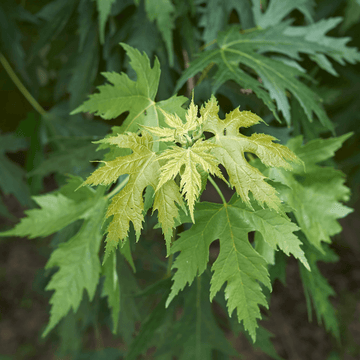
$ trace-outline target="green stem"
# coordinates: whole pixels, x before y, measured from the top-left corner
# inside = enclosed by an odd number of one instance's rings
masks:
[[[8,62],[2,53],[0,53],[0,61],[4,68],[7,73],[19,90],[28,101],[39,114],[43,116],[46,115],[46,112],[42,107],[35,99],[26,88],[13,70]]]
[[[208,178],[210,182],[214,187],[215,189],[218,193],[220,197],[224,204],[224,205],[227,204],[226,200],[220,189],[216,183],[209,174]]]
[[[129,179],[129,177],[127,177],[119,184],[108,194],[107,194],[106,198],[109,199],[119,192],[122,188],[124,188],[127,183]]]

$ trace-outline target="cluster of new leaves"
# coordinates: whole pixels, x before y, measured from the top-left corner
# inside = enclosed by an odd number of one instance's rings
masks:
[[[298,161],[296,157],[288,148],[273,142],[274,138],[268,135],[256,134],[249,137],[240,134],[239,128],[252,126],[262,120],[251,112],[237,109],[226,115],[225,121],[219,119],[216,99],[212,97],[210,101],[200,109],[201,117],[198,116],[198,109],[192,101],[186,115],[185,124],[178,115],[167,114],[162,110],[167,128],[142,126],[145,131],[139,135],[132,133],[122,134],[104,139],[99,142],[133,150],[130,155],[120,156],[114,160],[105,162],[85,181],[84,185],[108,185],[117,181],[120,176],[129,174],[129,180],[124,189],[115,195],[107,211],[107,217],[113,217],[107,229],[107,255],[117,246],[118,242],[125,241],[132,221],[138,239],[141,232],[144,213],[143,192],[150,185],[155,192],[153,208],[158,210],[158,218],[167,242],[167,246],[169,251],[172,230],[179,215],[177,205],[183,206],[182,194],[189,208],[191,218],[194,223],[194,207],[202,188],[202,172],[215,175],[226,181],[217,165],[222,164],[228,173],[230,184],[245,203],[252,209],[249,196],[250,191],[257,203],[264,204],[280,213],[282,212],[280,200],[276,195],[275,189],[265,181],[265,177],[245,159],[245,152],[254,153],[265,165],[292,169],[289,160]],[[161,141],[174,144],[157,152],[153,151],[154,143]],[[208,140],[203,139],[203,131],[211,132],[215,135]],[[179,187],[174,181],[179,176]]]
[[[176,114],[169,114],[162,110],[166,127],[142,125],[142,134],[128,133],[106,138],[99,142],[133,150],[130,155],[120,156],[113,160],[104,162],[83,184],[109,185],[125,174],[129,176],[127,184],[112,200],[106,215],[111,221],[107,229],[107,257],[119,242],[126,240],[132,222],[138,239],[141,231],[144,212],[143,192],[149,185],[154,189],[153,209],[158,211],[158,218],[166,238],[168,251],[186,250],[174,265],[179,269],[174,278],[175,282],[168,303],[187,282],[191,283],[199,270],[200,274],[205,270],[208,260],[208,248],[211,242],[220,237],[222,250],[214,267],[215,273],[212,280],[211,298],[219,291],[224,282],[228,282],[226,294],[230,314],[236,307],[239,320],[245,322],[245,327],[255,340],[256,319],[260,317],[259,305],[267,305],[258,281],[270,286],[264,259],[252,248],[247,238],[248,232],[258,230],[273,249],[280,248],[287,254],[291,253],[309,267],[300,247],[301,243],[293,233],[299,228],[290,222],[284,214],[274,188],[265,181],[265,176],[246,161],[245,152],[253,153],[267,166],[284,168],[288,170],[292,168],[288,161],[299,162],[298,158],[286,147],[274,142],[274,137],[257,133],[248,138],[240,133],[240,128],[257,124],[262,119],[248,111],[233,110],[222,121],[218,115],[219,110],[216,100],[213,96],[201,109],[198,117],[198,109],[192,101],[185,116],[185,122]],[[194,217],[194,209],[202,188],[202,172],[215,175],[226,181],[219,168],[219,164],[223,165],[228,174],[230,186],[235,188],[239,198],[229,204],[219,205],[204,204],[204,216],[198,208]],[[182,236],[170,249],[171,233],[179,214],[177,205],[183,206],[183,200],[180,194],[185,198],[194,226],[195,238],[203,242],[200,250],[196,241],[191,241],[185,248],[179,247],[183,242]],[[98,98],[105,95],[104,89],[100,94],[94,95],[83,107],[97,112]],[[187,269],[185,275],[180,265],[185,256]],[[159,150],[158,142],[173,144]],[[189,258],[189,253],[202,258],[201,262]],[[207,139],[202,135],[204,131],[215,135]],[[234,278],[234,268],[239,270],[238,277]],[[204,227],[209,229],[213,236],[205,232]],[[234,260],[224,262],[229,256]],[[252,202],[249,193],[254,197]]]

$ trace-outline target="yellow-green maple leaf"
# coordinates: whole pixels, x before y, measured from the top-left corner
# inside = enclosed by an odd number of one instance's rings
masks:
[[[129,180],[126,185],[118,194],[113,197],[112,201],[107,210],[106,217],[113,217],[107,229],[106,248],[106,258],[117,246],[119,241],[123,241],[127,237],[130,225],[130,220],[133,224],[138,239],[140,235],[144,214],[143,191],[148,186],[152,186],[155,190],[159,181],[160,169],[156,153],[152,151],[153,142],[151,135],[146,133],[141,136],[137,136],[134,132],[104,139],[98,142],[115,145],[121,148],[128,148],[132,150],[132,154],[118,157],[114,161],[104,162],[105,165],[97,169],[83,184],[97,185],[101,184],[108,185],[116,181],[121,175],[128,174]],[[163,189],[155,195],[154,210],[157,209],[160,223],[164,233],[168,249],[170,243],[171,235],[171,231],[174,226],[174,218],[178,218],[178,209],[176,203],[183,207],[183,202],[179,192],[179,188],[174,181],[170,181],[164,185]]]
[[[203,122],[203,116],[198,117],[198,107],[194,103],[193,97],[190,105],[186,114],[185,115],[186,120],[185,124],[177,114],[170,114],[161,109],[160,109],[164,116],[164,119],[169,128],[157,127],[141,126],[155,136],[159,137],[159,141],[170,142],[177,142],[183,145],[189,145],[194,139],[196,140],[202,132],[201,130],[201,126]]]
[[[237,193],[247,205],[251,208],[249,194],[250,191],[258,203],[263,206],[264,202],[270,208],[274,209],[278,212],[282,212],[281,207],[281,202],[276,193],[275,189],[265,181],[266,178],[260,171],[249,164],[245,157],[245,152],[254,153],[266,166],[278,167],[282,167],[286,169],[292,169],[291,164],[287,161],[302,162],[286,146],[272,142],[277,139],[269,135],[261,134],[254,134],[249,137],[240,134],[239,127],[249,127],[262,121],[262,119],[249,111],[240,111],[238,108],[227,114],[224,120],[220,120],[218,114],[219,108],[216,100],[213,96],[200,111],[204,121],[203,130],[213,133],[215,136],[211,139],[217,146],[210,151],[217,159],[226,168],[231,186],[235,188]]]
[[[171,253],[170,252],[170,247],[172,236],[173,229],[175,226],[175,220],[179,215],[179,211],[176,203],[182,207],[185,211],[184,203],[179,190],[179,186],[175,182],[174,180],[170,180],[165,183],[155,194],[153,206],[153,212],[158,209],[158,219],[162,229],[166,242],[167,254]]]
[[[202,186],[201,174],[196,164],[200,165],[207,173],[214,174],[226,181],[223,177],[219,168],[217,159],[209,152],[218,146],[199,138],[191,147],[185,148],[173,146],[169,149],[164,151],[158,158],[158,160],[168,160],[161,168],[160,180],[157,187],[156,192],[160,191],[161,187],[169,181],[175,178],[179,173],[181,177],[180,184],[181,192],[188,204],[192,220],[194,221],[194,216],[193,212],[195,203],[199,196]]]

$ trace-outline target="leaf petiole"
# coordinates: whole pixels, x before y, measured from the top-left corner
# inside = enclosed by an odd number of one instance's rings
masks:
[[[107,194],[106,198],[109,199],[115,195],[121,190],[124,188],[128,181],[129,180],[129,176],[127,176],[124,180],[117,185],[109,194]]]
[[[18,77],[5,57],[1,52],[0,54],[0,61],[8,75],[19,90],[32,106],[41,116],[45,116],[47,113],[43,108],[30,93],[26,88]]]
[[[218,193],[224,204],[224,205],[227,204],[226,200],[220,189],[212,177],[209,174],[208,178],[210,182],[214,187],[215,189]]]

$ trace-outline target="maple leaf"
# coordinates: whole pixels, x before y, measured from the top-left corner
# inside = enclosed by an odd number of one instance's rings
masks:
[[[113,252],[103,266],[103,274],[105,278],[103,285],[102,294],[103,297],[107,296],[109,305],[112,309],[113,333],[116,334],[117,330],[120,308],[120,287],[116,265],[116,254],[117,253]]]
[[[120,148],[128,148],[132,150],[132,154],[124,156],[119,156],[115,160],[104,162],[104,166],[99,168],[91,174],[83,184],[97,185],[101,184],[108,185],[116,181],[122,175],[129,174],[129,180],[123,189],[113,197],[106,213],[106,217],[113,217],[107,229],[106,248],[105,261],[111,252],[117,247],[119,240],[122,242],[127,238],[131,222],[133,223],[137,238],[138,239],[141,232],[144,213],[143,191],[147,186],[151,186],[156,189],[159,181],[160,169],[156,153],[152,151],[153,144],[151,135],[145,133],[139,136],[134,133],[127,133],[101,140],[97,143],[105,143],[118,146]],[[161,184],[166,186],[155,198],[155,206],[159,213],[159,220],[166,235],[167,245],[171,239],[170,232],[175,221],[173,217],[177,217],[178,211],[176,204],[182,205],[182,200],[179,195],[179,191],[177,185],[173,182],[166,185],[166,181]]]
[[[318,139],[312,140],[304,144],[303,141],[303,137],[299,136],[290,140],[287,145],[291,148],[294,153],[302,160],[305,165],[305,171],[315,169],[319,170],[319,166],[315,165],[334,156],[336,151],[341,148],[342,144],[349,138],[353,135],[353,133],[349,133],[341,136],[325,139]],[[305,172],[303,167],[294,167],[293,172],[301,174]]]
[[[113,183],[122,175],[129,174],[129,180],[125,186],[118,194],[114,196],[107,210],[106,217],[114,216],[113,217],[107,229],[107,233],[106,258],[110,253],[110,251],[117,247],[119,240],[123,240],[127,237],[130,226],[130,220],[133,224],[138,239],[142,228],[143,214],[143,191],[149,185],[156,189],[158,174],[158,168],[154,164],[157,155],[152,151],[152,137],[147,134],[140,136],[133,133],[129,133],[125,135],[120,134],[116,137],[108,138],[98,141],[102,143],[108,143],[123,148],[129,148],[133,151],[131,155],[123,156],[119,157],[112,161],[104,162],[105,165],[99,168],[90,175],[83,184],[97,185],[101,184],[106,185]]]
[[[212,268],[214,272],[211,282],[210,295],[211,301],[226,281],[225,295],[230,315],[236,309],[239,322],[243,320],[245,328],[255,341],[256,320],[260,317],[259,305],[267,306],[266,298],[262,292],[259,282],[271,289],[266,260],[253,248],[248,239],[248,233],[252,231],[260,232],[267,244],[276,250],[277,246],[288,255],[292,254],[297,258],[309,269],[309,266],[303,252],[300,247],[301,243],[293,233],[299,229],[295,224],[270,209],[262,209],[254,203],[255,211],[250,211],[238,197],[234,196],[228,204],[218,204],[202,202],[196,206],[195,223],[190,229],[181,233],[179,239],[175,241],[170,253],[180,252],[172,266],[178,270],[173,277],[174,282],[166,304],[168,305],[180,290],[184,288],[187,283],[191,284],[196,275],[200,276],[205,270],[209,259],[209,246],[215,240],[220,239],[220,253]]]
[[[100,43],[102,44],[104,43],[105,35],[105,27],[107,19],[110,14],[112,5],[115,1],[116,0],[96,0],[97,7],[99,14],[99,25]]]
[[[275,99],[278,108],[282,111],[287,123],[291,124],[290,113],[290,108],[286,93],[287,90],[293,93],[303,107],[310,121],[312,121],[312,112],[316,114],[322,123],[330,127],[331,123],[321,105],[319,96],[297,78],[306,76],[303,72],[278,60],[275,60],[258,53],[253,44],[260,45],[257,39],[252,39],[246,34],[241,34],[238,27],[232,27],[225,33],[219,33],[217,44],[218,48],[213,50],[207,51],[199,55],[183,73],[177,84],[176,91],[184,84],[187,79],[194,76],[199,72],[214,64],[218,65],[218,70],[214,76],[214,80],[211,92],[215,93],[220,86],[228,80],[232,80],[238,83],[241,87],[246,89],[250,88],[264,103],[272,112],[275,118],[280,121],[273,99]],[[240,68],[238,64],[243,64],[252,69],[258,74],[262,81],[260,82]]]
[[[192,220],[194,221],[194,205],[200,194],[202,187],[202,178],[200,170],[197,166],[199,164],[207,173],[214,174],[226,181],[217,165],[219,163],[216,159],[209,151],[217,146],[201,139],[195,142],[191,147],[183,148],[177,146],[173,146],[169,149],[164,151],[158,158],[158,160],[167,160],[165,164],[160,168],[161,173],[159,182],[156,191],[157,191],[167,182],[173,179],[179,174],[181,175],[180,186],[181,192],[188,204]]]
[[[329,298],[329,297],[337,295],[326,279],[321,273],[317,265],[317,261],[334,262],[338,261],[338,256],[328,247],[324,247],[322,254],[305,240],[303,240],[305,253],[309,261],[311,272],[307,271],[304,267],[300,265],[300,274],[304,289],[306,299],[309,318],[310,322],[312,319],[312,310],[311,301],[315,309],[317,320],[319,325],[323,322],[327,331],[331,331],[334,336],[339,340],[340,336],[338,320],[333,306]]]
[[[137,74],[137,81],[132,81],[126,74],[122,74],[107,72],[101,74],[113,85],[108,84],[98,87],[100,92],[89,96],[89,99],[71,113],[74,114],[81,112],[89,112],[100,116],[104,119],[112,119],[117,117],[128,110],[129,113],[118,131],[122,133],[129,131],[137,131],[139,124],[151,126],[158,126],[162,124],[163,120],[163,116],[160,110],[171,111],[181,114],[185,113],[181,106],[188,99],[182,96],[174,96],[166,100],[158,102],[154,100],[158,89],[160,74],[160,66],[159,62],[156,58],[152,69],[149,59],[145,53],[143,55],[137,50],[126,44],[121,43],[130,59],[130,64]]]
[[[174,226],[175,228],[175,221],[179,216],[179,210],[176,204],[178,204],[185,212],[186,210],[183,200],[179,191],[179,186],[173,181],[168,181],[161,186],[155,194],[153,206],[153,213],[156,209],[158,212],[158,219],[162,229],[165,238],[167,251],[168,256],[170,252],[170,247],[173,231]]]
[[[292,36],[293,38],[298,37],[302,37],[307,47],[312,43],[319,47],[318,51],[314,54],[310,55],[310,58],[318,64],[323,69],[327,71],[334,76],[338,76],[338,74],[326,56],[330,57],[335,61],[342,65],[346,65],[345,61],[354,64],[360,60],[360,54],[357,49],[346,45],[351,39],[347,37],[337,38],[324,35],[342,22],[343,18],[339,17],[334,17],[327,19],[323,19],[315,23],[310,24],[306,26],[292,26],[285,29],[284,35]]]
[[[67,190],[68,186],[64,186],[60,191],[44,195],[31,197],[40,207],[40,209],[25,210],[26,217],[22,219],[14,228],[1,233],[1,236],[16,236],[33,238],[40,237],[45,237],[60,230],[78,219],[85,219],[88,215],[88,211],[97,202],[93,192],[88,189],[84,189],[74,195],[70,194],[77,188],[74,184],[80,185],[82,179],[75,177],[69,180],[72,191]]]
[[[185,115],[186,120],[185,124],[177,114],[169,114],[163,111],[166,124],[171,128],[152,127],[142,126],[145,130],[158,137],[159,141],[168,142],[168,141],[180,143],[183,147],[176,146],[172,146],[164,151],[158,156],[157,160],[161,162],[166,161],[161,167],[160,171],[161,173],[159,182],[156,189],[156,193],[161,189],[164,184],[173,179],[179,174],[181,175],[180,186],[181,192],[188,204],[191,217],[194,221],[193,211],[194,205],[200,194],[203,187],[203,172],[214,174],[226,181],[218,167],[218,162],[214,156],[210,154],[210,150],[217,146],[207,141],[199,139],[202,135],[203,116],[198,117],[198,108],[194,103],[194,98],[193,98]]]
[[[175,91],[179,90],[188,79],[216,64],[218,68],[213,81],[212,92],[215,93],[220,86],[229,80],[233,80],[245,89],[251,89],[273,113],[274,117],[280,121],[275,105],[272,100],[275,100],[277,107],[283,114],[287,124],[291,125],[291,118],[288,91],[298,100],[311,123],[314,113],[323,125],[333,131],[333,126],[321,104],[321,98],[298,78],[309,78],[299,66],[298,62],[301,58],[299,53],[306,53],[321,67],[333,74],[336,73],[326,56],[329,56],[339,63],[344,65],[344,60],[353,63],[360,60],[360,53],[354,48],[345,46],[349,39],[345,38],[336,39],[323,35],[336,25],[339,21],[324,21],[304,27],[291,27],[288,22],[276,24],[276,16],[271,15],[262,20],[270,27],[246,33],[242,33],[239,26],[233,26],[225,32],[219,33],[217,40],[217,48],[202,52],[183,73],[177,84]],[[289,2],[286,7],[279,1],[276,7],[281,8],[276,15],[284,16],[282,10],[300,5]],[[261,82],[255,79],[241,68],[240,64],[252,69],[259,76]],[[266,53],[286,55],[287,58],[276,58],[265,55]],[[269,6],[269,10],[272,14],[273,6]],[[288,62],[290,56],[294,61]]]
[[[56,266],[60,268],[52,277],[46,288],[48,290],[55,290],[50,300],[52,305],[49,322],[43,334],[44,337],[72,308],[76,313],[82,299],[84,290],[88,291],[89,299],[92,300],[98,283],[101,269],[98,253],[103,235],[101,230],[102,222],[108,200],[103,196],[104,189],[100,188],[95,192],[88,188],[81,188],[75,193],[75,189],[79,187],[83,181],[80,177],[70,177],[67,184],[55,193],[34,197],[35,202],[42,208],[25,211],[27,216],[11,230],[1,233],[0,236],[27,236],[31,238],[47,236],[60,230],[77,220],[83,220],[83,224],[78,232],[67,241],[60,244],[58,248],[53,252],[45,268]]]
[[[154,357],[166,359],[175,356],[180,360],[213,359],[213,351],[216,350],[220,353],[235,356],[239,356],[239,354],[231,345],[217,322],[209,299],[210,277],[206,272],[200,277],[191,286],[185,290],[177,302],[172,303],[172,307],[166,309],[167,313],[176,310],[179,303],[183,304],[183,311],[181,320],[175,324],[172,322],[165,322],[164,331],[164,340],[161,342],[156,342],[157,351]]]
[[[280,197],[294,209],[294,215],[297,221],[308,240],[312,244],[321,252],[323,252],[321,242],[331,243],[330,237],[340,232],[342,229],[337,219],[342,218],[349,214],[353,210],[341,203],[341,201],[348,201],[350,191],[344,184],[345,180],[345,176],[341,171],[328,167],[322,167],[315,164],[331,157],[334,153],[351,134],[346,134],[338,138],[322,139],[316,139],[302,146],[302,137],[297,137],[288,142],[288,146],[304,161],[306,173],[302,167],[295,167],[294,173],[284,172],[277,169],[268,169],[268,176],[272,179],[281,182],[287,186],[279,189]]]
[[[249,152],[255,154],[266,166],[277,167],[281,167],[288,170],[293,168],[287,161],[301,162],[286,146],[272,142],[277,139],[269,135],[261,134],[257,134],[247,137],[239,133],[239,128],[252,126],[263,120],[249,111],[241,111],[238,108],[226,115],[225,120],[221,120],[218,116],[219,107],[213,95],[206,105],[201,109],[201,113],[204,119],[204,131],[212,132],[215,136],[211,139],[217,147],[215,147],[210,151],[226,169],[228,173],[231,186],[235,187],[237,193],[247,205],[251,207],[250,203],[249,190],[261,206],[263,203],[281,213],[281,200],[277,197],[275,189],[265,181],[265,177],[260,171],[249,164],[245,157],[245,152]]]
[[[173,40],[172,31],[175,26],[174,24],[175,22],[174,16],[175,8],[171,1],[172,0],[145,0],[145,9],[150,21],[156,20],[156,23],[165,43],[167,51],[169,58],[169,65],[172,66],[174,65],[174,59]],[[140,0],[136,0],[137,4]]]
[[[60,244],[58,248],[52,253],[46,267],[47,268],[56,266],[60,268],[52,277],[45,290],[56,290],[49,301],[52,306],[50,313],[50,320],[42,336],[46,336],[49,332],[69,311],[72,308],[76,312],[82,299],[84,289],[88,292],[90,301],[93,299],[98,282],[101,270],[101,266],[98,253],[103,236],[101,228],[104,211],[107,204],[106,198],[102,198],[93,206],[78,233],[65,243]]]
[[[162,113],[163,113],[165,122],[168,126],[167,128],[161,127],[156,127],[140,126],[155,136],[159,137],[158,141],[169,142],[177,142],[183,145],[188,146],[202,134],[201,127],[203,123],[203,119],[202,116],[198,117],[198,107],[194,103],[194,93],[191,102],[185,116],[186,121],[185,124],[177,114],[170,114],[165,111],[161,109]]]
[[[265,28],[276,25],[281,22],[284,17],[289,14],[295,9],[296,9],[302,12],[309,22],[313,22],[312,16],[314,4],[306,0],[289,1],[277,0],[273,0],[267,5],[266,11],[262,11],[261,6],[261,2],[257,0],[252,0],[253,8],[252,8],[256,24],[262,28]]]

